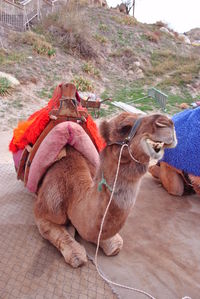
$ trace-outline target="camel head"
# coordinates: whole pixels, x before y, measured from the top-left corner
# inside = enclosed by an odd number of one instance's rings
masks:
[[[131,154],[138,161],[142,163],[147,162],[151,159],[161,159],[163,155],[165,148],[175,147],[177,143],[176,136],[173,123],[171,119],[166,116],[159,114],[155,114],[146,116],[142,116],[138,114],[134,114],[126,112],[124,112],[109,121],[103,121],[100,127],[100,131],[107,144],[107,149],[108,147],[112,148],[112,153],[118,156],[121,147],[124,143],[128,143],[128,147],[123,152],[122,157],[124,161],[131,160]],[[134,136],[129,136],[132,135],[134,125],[139,118],[140,120],[137,125]]]

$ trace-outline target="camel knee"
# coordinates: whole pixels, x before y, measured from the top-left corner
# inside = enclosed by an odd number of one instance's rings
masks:
[[[177,196],[182,196],[184,192],[184,182],[182,176],[174,170],[169,167],[165,164],[161,164],[160,178],[163,186],[166,189],[169,194]]]

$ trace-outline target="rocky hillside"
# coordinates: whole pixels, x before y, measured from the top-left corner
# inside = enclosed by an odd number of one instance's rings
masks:
[[[31,113],[46,103],[50,97],[55,86],[64,81],[71,81],[75,82],[79,90],[94,92],[102,98],[110,97],[114,100],[127,102],[131,102],[145,96],[149,88],[154,87],[168,94],[167,113],[172,113],[179,110],[179,104],[183,102],[188,103],[197,101],[200,97],[200,47],[194,41],[197,37],[189,39],[191,34],[187,32],[187,37],[178,35],[161,22],[151,25],[144,24],[113,9],[94,7],[87,7],[83,5],[73,7],[65,6],[47,17],[43,17],[42,22],[33,24],[30,31],[24,33],[10,32],[6,31],[2,40],[4,48],[0,48],[0,71],[11,74],[19,81],[19,85],[12,87],[4,74],[0,74],[0,125],[2,130],[15,126],[18,121],[25,118]],[[160,108],[153,100],[145,99],[135,103],[140,109],[150,111]],[[110,115],[116,109],[109,103],[102,106],[101,112],[102,116]]]

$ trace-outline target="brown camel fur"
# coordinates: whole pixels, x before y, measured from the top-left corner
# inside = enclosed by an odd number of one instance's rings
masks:
[[[154,177],[160,180],[163,186],[167,191],[169,194],[177,196],[182,196],[184,192],[184,180],[181,171],[177,171],[177,170],[166,163],[164,162],[160,162],[160,165],[151,165],[153,166],[149,167],[149,171],[152,175]]]
[[[42,236],[47,239],[60,250],[66,261],[73,267],[78,267],[87,261],[86,253],[84,247],[77,242],[68,230],[66,224],[71,223],[83,239],[96,244],[102,219],[107,205],[110,198],[111,192],[107,186],[103,185],[101,191],[97,190],[103,175],[108,185],[112,187],[115,177],[121,146],[115,142],[123,141],[128,135],[134,123],[139,116],[125,112],[117,116],[108,122],[104,120],[100,127],[100,131],[105,140],[107,145],[100,155],[100,165],[98,169],[94,169],[90,162],[72,147],[67,146],[66,149],[67,156],[54,164],[47,172],[40,187],[34,209],[36,222]],[[150,158],[159,159],[163,156],[163,147],[172,147],[176,145],[176,138],[172,121],[165,116],[157,114],[143,117],[135,136],[129,143],[129,150],[125,147],[122,154],[118,178],[114,195],[105,220],[101,237],[100,245],[106,255],[114,255],[118,253],[122,247],[123,241],[118,233],[124,224],[129,213],[135,202],[142,176],[146,173]],[[138,160],[139,163],[134,161],[132,157]]]

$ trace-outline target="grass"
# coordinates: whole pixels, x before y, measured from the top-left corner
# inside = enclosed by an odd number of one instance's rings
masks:
[[[50,99],[52,96],[53,92],[55,88],[56,87],[51,87],[50,89],[44,88],[42,88],[39,92],[38,90],[38,94],[39,98]]]
[[[15,40],[15,42],[26,44],[32,46],[33,50],[38,54],[40,55],[44,55],[50,57],[54,56],[56,52],[55,50],[49,42],[47,42],[45,36],[31,31],[28,31],[20,35],[17,34],[14,38]]]
[[[162,89],[168,86],[178,86],[180,87],[186,84],[190,84],[198,75],[200,71],[200,58],[194,55],[186,56],[175,53],[169,50],[163,51],[156,51],[152,53],[151,57],[151,61],[152,67],[146,70],[146,76],[164,76],[160,84],[159,84]]]
[[[129,86],[129,87],[118,89],[111,93],[106,90],[101,94],[101,98],[104,99],[110,97],[114,100],[113,101],[123,102],[133,106],[145,112],[159,112],[163,113],[160,106],[157,101],[149,97],[148,98],[144,98],[147,94],[147,90],[141,87]],[[185,92],[185,96],[179,96],[169,93],[166,106],[166,113],[172,115],[175,113],[182,111],[179,106],[182,103],[186,103],[190,104],[195,101],[188,92]],[[105,104],[109,107],[105,110],[101,109],[100,116],[103,117],[109,116],[120,110],[109,102]],[[198,99],[197,96],[196,100]]]
[[[16,52],[14,51],[8,52],[2,49],[0,49],[0,65],[11,65],[17,63],[19,63],[25,60],[25,56],[24,54],[20,52]]]
[[[96,50],[92,41],[92,37],[90,28],[84,15],[84,9],[81,7],[77,7],[75,2],[69,1],[68,4],[61,7],[55,12],[51,14],[43,20],[43,30],[48,37],[55,44],[64,50],[65,52],[75,56],[78,55],[87,60],[96,58],[97,54]]]
[[[4,96],[10,93],[11,89],[11,85],[8,79],[3,77],[1,77],[0,80],[0,96]]]

